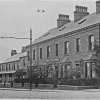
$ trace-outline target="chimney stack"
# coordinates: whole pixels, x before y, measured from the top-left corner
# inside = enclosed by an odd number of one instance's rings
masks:
[[[74,12],[74,22],[77,22],[78,21],[82,18],[90,14],[87,12],[87,7],[80,6],[76,6],[76,8]]]
[[[16,53],[17,55],[17,51],[16,50],[12,50],[11,52],[11,56],[15,55]]]
[[[57,20],[57,28],[59,28],[69,22],[70,22],[69,17],[69,15],[67,15],[59,14],[59,18]]]
[[[21,50],[22,54],[23,53],[26,51],[26,47],[23,46]]]
[[[100,1],[96,1],[96,14],[99,14],[100,12]]]

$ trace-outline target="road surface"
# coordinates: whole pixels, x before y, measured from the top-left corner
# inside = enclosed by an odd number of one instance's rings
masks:
[[[75,100],[79,99],[83,99],[81,100],[86,99],[92,99],[92,100],[96,99],[100,99],[100,89],[95,89],[79,90],[73,90],[75,91],[69,90],[53,90],[47,89],[49,90],[44,89],[46,90],[40,89],[34,89],[31,91],[28,90],[30,89],[23,89],[7,88],[0,88],[0,99],[16,99],[14,98],[19,99],[77,99]]]

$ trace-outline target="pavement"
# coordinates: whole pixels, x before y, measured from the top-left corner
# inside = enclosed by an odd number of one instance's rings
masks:
[[[85,100],[83,99],[88,100],[96,100],[96,99],[100,100],[100,89],[92,89],[76,90],[57,90],[47,89],[49,90],[45,89],[32,89],[32,91],[28,90],[30,89],[26,89],[10,88],[0,88],[0,99],[76,99],[74,100],[80,99]]]

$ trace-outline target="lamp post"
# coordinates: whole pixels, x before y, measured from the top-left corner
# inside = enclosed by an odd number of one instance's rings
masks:
[[[32,90],[32,29],[30,29],[30,90]]]

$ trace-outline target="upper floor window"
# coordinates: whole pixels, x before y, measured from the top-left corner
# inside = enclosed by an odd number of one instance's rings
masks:
[[[69,42],[67,40],[64,44],[64,54],[68,54],[69,52]]]
[[[30,52],[28,50],[27,54],[28,58],[28,62],[30,59]]]
[[[12,70],[15,70],[15,62],[13,66],[14,66],[14,69]]]
[[[9,65],[9,70],[11,70],[10,63]]]
[[[33,60],[35,60],[35,50],[33,50]]]
[[[0,71],[2,71],[1,66],[0,64]]]
[[[25,66],[25,59],[23,59],[23,66]]]
[[[56,52],[56,56],[58,56],[58,44],[55,45]]]
[[[42,59],[42,48],[40,48],[40,59]]]
[[[19,69],[19,62],[17,62],[17,69]]]
[[[76,52],[80,52],[80,38],[77,38],[76,41]]]
[[[47,46],[47,58],[50,57],[50,46]]]
[[[8,71],[8,67],[6,63],[6,71]]]
[[[4,71],[4,65],[2,65],[2,71]]]
[[[89,50],[93,50],[94,48],[94,37],[95,36],[91,35],[89,37]]]

